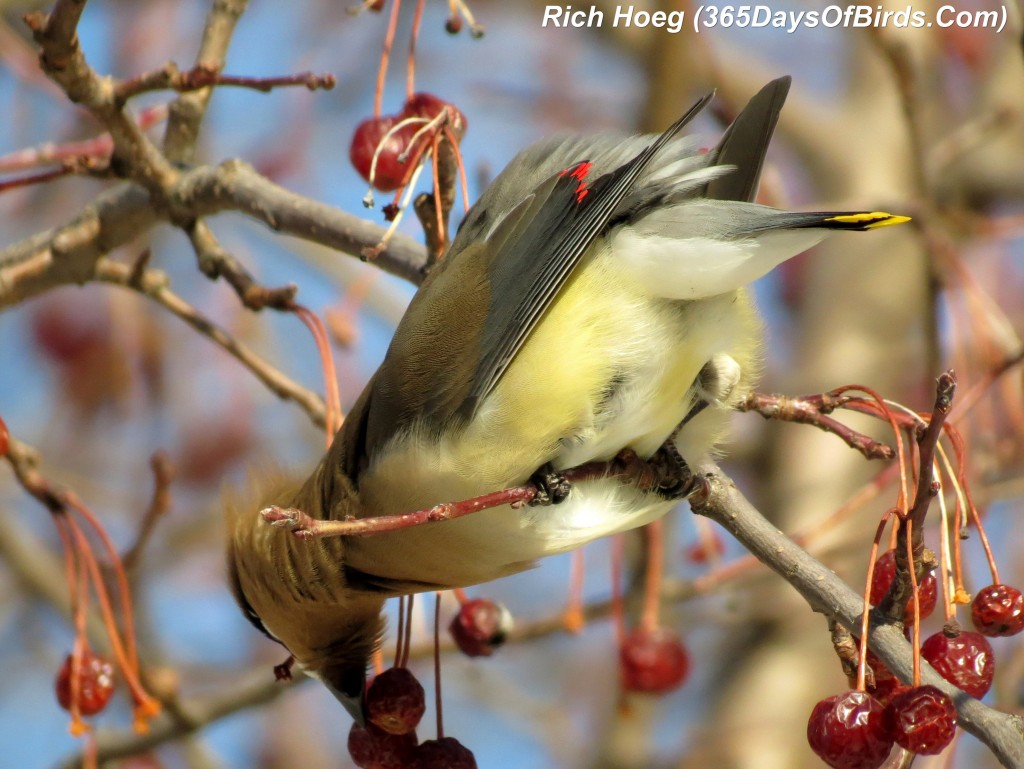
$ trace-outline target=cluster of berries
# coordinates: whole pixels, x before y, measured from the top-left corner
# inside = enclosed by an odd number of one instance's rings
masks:
[[[447,737],[419,742],[415,731],[425,711],[424,689],[414,675],[405,667],[393,667],[376,676],[368,687],[366,695],[366,725],[353,724],[348,739],[348,750],[355,764],[362,769],[476,769],[477,765],[473,753],[454,738]]]
[[[876,769],[886,761],[894,743],[911,752],[921,754],[938,754],[954,739],[958,715],[950,698],[934,686],[908,686],[893,675],[878,658],[868,652],[866,662],[873,674],[873,681],[864,691],[852,690],[821,700],[813,710],[808,723],[808,740],[813,750],[833,769]],[[950,626],[926,639],[918,652],[943,678],[975,698],[982,698],[988,691],[994,678],[994,652],[986,637],[1014,635],[1024,630],[1024,597],[1016,588],[1002,584],[993,584],[979,591],[972,601],[971,613],[975,631],[963,631]],[[890,551],[877,560],[870,594],[871,603],[877,604],[887,592],[895,574],[895,552]],[[934,610],[938,598],[935,576],[931,574],[918,585],[919,616],[923,619]],[[906,622],[913,623],[912,608]]]

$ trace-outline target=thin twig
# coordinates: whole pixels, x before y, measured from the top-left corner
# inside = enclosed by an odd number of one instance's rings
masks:
[[[119,82],[115,88],[115,99],[123,103],[133,97],[146,92],[170,89],[185,93],[213,86],[231,86],[251,89],[266,93],[278,87],[303,86],[310,90],[324,89],[330,91],[336,84],[336,78],[332,73],[316,74],[308,71],[285,76],[269,77],[254,77],[225,75],[207,64],[201,64],[183,72],[172,62],[156,70]]]
[[[213,323],[205,317],[194,307],[169,289],[167,276],[157,270],[145,269],[139,272],[127,265],[104,259],[97,264],[95,279],[115,285],[135,290],[160,304],[234,357],[276,395],[282,399],[294,401],[303,409],[314,423],[322,428],[325,424],[325,405],[320,396],[295,382],[226,331]]]
[[[480,511],[505,505],[520,507],[533,501],[541,495],[541,490],[537,483],[531,480],[524,484],[462,500],[438,504],[428,508],[403,514],[336,520],[317,519],[296,508],[284,508],[274,505],[261,511],[262,519],[272,525],[287,528],[300,539],[317,539],[346,536],[368,536],[451,520],[475,514]],[[659,468],[627,448],[610,461],[588,463],[558,473],[569,485],[596,479],[613,478],[649,491],[676,486],[681,479],[659,474]]]
[[[166,451],[158,450],[151,457],[150,464],[154,478],[154,486],[152,498],[140,525],[135,541],[128,549],[122,558],[125,570],[130,573],[135,571],[142,553],[150,539],[157,523],[168,512],[171,502],[170,487],[176,471]]]
[[[931,502],[939,491],[939,485],[933,475],[934,455],[938,441],[942,434],[945,420],[952,408],[952,402],[956,384],[955,377],[951,371],[941,375],[936,381],[936,397],[931,417],[927,425],[918,435],[918,450],[917,484],[914,498],[906,517],[912,524],[910,528],[913,539],[910,546],[914,556],[913,562],[914,578],[910,573],[911,565],[907,555],[907,525],[902,519],[897,530],[897,543],[895,552],[896,572],[887,594],[877,606],[879,614],[902,624],[906,607],[913,594],[913,583],[921,580],[937,566],[934,554],[925,549],[923,532],[925,518]]]
[[[186,231],[196,254],[200,271],[212,280],[222,276],[235,291],[244,306],[251,310],[258,311],[268,307],[280,310],[288,310],[292,304],[298,290],[295,284],[271,288],[259,284],[254,277],[238,260],[235,256],[223,248],[212,232],[203,221],[197,221]]]
[[[213,89],[205,88],[197,91],[182,94],[171,104],[162,148],[169,161],[180,163],[194,163],[197,141]],[[219,71],[223,67],[231,40],[237,24],[247,7],[247,0],[211,0],[195,62],[213,71]]]
[[[78,141],[71,141],[58,144],[48,143],[15,151],[0,157],[0,172],[11,172],[64,161],[69,159],[87,157],[98,159],[108,159],[113,149],[113,141],[109,133],[105,132],[91,138]],[[141,110],[136,117],[139,127],[144,130],[166,119],[168,110],[166,104],[159,104]]]
[[[812,425],[835,435],[869,459],[891,459],[895,457],[895,452],[891,447],[854,430],[827,414],[845,403],[847,399],[837,398],[829,398],[827,394],[815,396],[792,397],[775,394],[752,393],[740,406],[739,410],[757,413],[766,418]]]

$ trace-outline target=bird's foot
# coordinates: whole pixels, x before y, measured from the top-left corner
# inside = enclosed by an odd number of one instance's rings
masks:
[[[654,476],[652,490],[667,500],[678,500],[686,498],[696,491],[699,485],[698,480],[681,455],[671,439],[665,443],[646,461]]]
[[[537,492],[533,499],[528,504],[532,506],[541,506],[561,503],[567,498],[571,490],[571,485],[563,473],[555,470],[550,464],[546,464],[531,476],[530,481],[536,488]]]
[[[291,670],[295,663],[295,657],[290,654],[285,661],[273,667],[273,669],[276,681],[289,681],[293,678]]]

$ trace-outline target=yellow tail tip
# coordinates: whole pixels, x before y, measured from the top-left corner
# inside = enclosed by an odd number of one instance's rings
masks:
[[[873,211],[875,212],[867,212],[834,216],[825,221],[840,223],[841,224],[858,225],[865,230],[900,224],[910,221],[911,217],[900,215],[895,215],[885,212]]]
[[[878,212],[877,215],[885,218],[868,225],[868,229],[872,229],[905,223],[911,221],[911,217],[903,215],[895,215],[882,212]]]

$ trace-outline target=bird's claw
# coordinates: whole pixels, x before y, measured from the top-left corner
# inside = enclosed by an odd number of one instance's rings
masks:
[[[648,461],[648,465],[654,472],[655,478],[652,490],[664,499],[672,501],[683,499],[694,493],[698,487],[698,480],[678,451],[673,442],[669,439]]]
[[[562,503],[568,496],[571,490],[571,485],[564,475],[554,469],[551,465],[547,464],[531,476],[530,481],[536,488],[537,492],[535,497],[529,502],[529,506],[543,506]]]
[[[276,681],[290,681],[293,677],[291,671],[292,668],[295,663],[295,659],[293,655],[290,655],[284,662],[274,666],[273,669]]]

